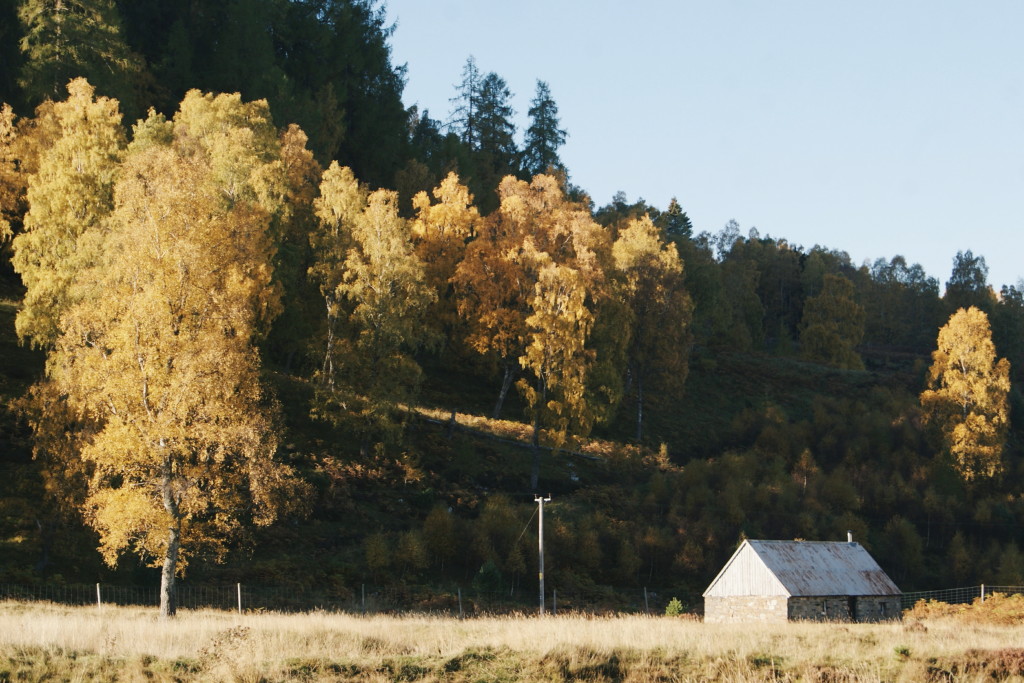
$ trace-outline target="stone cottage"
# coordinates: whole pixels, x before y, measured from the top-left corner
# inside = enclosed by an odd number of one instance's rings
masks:
[[[901,592],[865,549],[853,541],[851,536],[847,542],[829,542],[745,540],[704,592],[705,621],[711,623],[738,622],[784,622],[788,620],[814,620],[872,622],[901,618]]]

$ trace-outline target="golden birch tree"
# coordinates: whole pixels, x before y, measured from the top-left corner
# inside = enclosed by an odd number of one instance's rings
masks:
[[[683,285],[683,266],[674,244],[662,243],[658,229],[648,216],[630,221],[620,233],[612,248],[615,269],[621,281],[621,295],[627,306],[629,323],[623,333],[628,336],[626,357],[630,388],[635,395],[635,440],[642,440],[644,411],[647,393],[651,389],[666,391],[682,386],[687,376],[690,345],[689,326],[692,318],[693,304]]]
[[[18,134],[15,115],[11,106],[5,103],[0,108],[0,243],[14,236],[12,224],[19,220],[23,208],[25,187],[24,175],[19,168],[19,161],[16,149]]]
[[[416,215],[411,225],[411,230],[416,247],[417,254],[423,262],[427,281],[440,291],[447,288],[457,266],[464,256],[466,244],[475,234],[476,225],[480,218],[479,213],[473,203],[473,197],[466,186],[461,183],[457,174],[452,171],[432,192],[436,202],[432,204],[426,192],[420,192],[412,199]]]
[[[75,79],[68,84],[68,99],[41,109],[41,114],[53,119],[38,126],[43,131],[53,131],[56,136],[39,156],[37,169],[28,177],[26,195],[28,210],[24,217],[24,231],[14,239],[12,261],[26,288],[24,300],[16,319],[18,337],[42,348],[51,345],[58,335],[60,317],[75,301],[70,286],[80,272],[95,262],[103,222],[112,210],[114,179],[126,141],[117,100],[94,96],[94,88],[85,79]],[[46,136],[39,135],[38,140],[44,143]]]
[[[432,341],[423,319],[436,294],[425,282],[424,268],[414,251],[408,224],[398,213],[396,192],[381,190],[366,195],[350,170],[333,163],[324,174],[316,207],[323,228],[314,238],[314,264],[310,272],[318,280],[327,311],[324,361],[318,374],[319,394],[315,413],[337,423],[348,422],[365,438],[374,435],[394,435],[401,423],[394,418],[398,409],[412,401],[422,373],[411,353]]]
[[[520,258],[524,227],[523,223],[502,217],[500,209],[481,223],[477,236],[467,247],[464,259],[459,263],[452,281],[455,288],[458,313],[466,325],[466,343],[480,355],[496,357],[502,372],[502,380],[492,415],[496,420],[500,417],[505,398],[516,377],[519,367],[518,360],[525,348],[526,318],[529,314],[528,306],[536,276]]]
[[[426,282],[433,287],[437,295],[437,302],[432,306],[428,319],[438,334],[450,339],[455,335],[458,319],[451,280],[454,276],[457,266],[464,258],[467,243],[475,234],[480,218],[478,210],[473,204],[473,197],[466,186],[461,183],[457,174],[451,172],[432,192],[436,202],[432,204],[426,192],[419,192],[412,201],[416,215],[410,226],[417,254],[424,266]]]
[[[571,428],[576,426],[576,431],[588,431],[588,414],[586,403],[586,386],[587,372],[595,354],[585,346],[593,323],[593,315],[586,305],[587,291],[580,272],[570,267],[549,262],[541,268],[530,305],[531,313],[526,319],[529,342],[519,360],[522,367],[532,375],[533,381],[523,378],[517,384],[527,403],[533,426],[534,461],[531,470],[531,489],[536,490],[539,476],[539,446],[542,438],[546,444],[557,448],[563,446]]]
[[[11,405],[32,431],[32,452],[39,469],[43,487],[43,502],[36,516],[45,558],[48,548],[59,541],[57,534],[66,523],[80,518],[81,506],[87,490],[87,468],[78,456],[78,447],[96,425],[80,417],[50,380],[41,378]],[[40,159],[65,133],[54,109],[67,115],[67,104],[48,100],[36,109],[34,118],[17,118],[8,104],[0,108],[0,242],[22,233],[23,220],[28,207],[26,193],[28,182],[39,170]],[[4,250],[10,257],[11,243],[6,242]],[[52,165],[47,169],[51,174],[55,170]]]
[[[284,208],[278,222],[279,244],[274,265],[274,278],[282,287],[282,312],[275,320],[265,347],[284,367],[286,372],[291,370],[295,357],[308,351],[312,339],[319,327],[316,323],[320,316],[319,291],[316,283],[310,278],[309,269],[312,265],[312,250],[309,237],[319,229],[314,203],[318,193],[323,170],[307,146],[308,137],[296,124],[290,124],[280,135],[280,150],[286,184]]]
[[[28,207],[26,195],[28,180],[38,171],[40,157],[61,135],[60,126],[54,113],[55,102],[48,100],[36,108],[34,117],[17,117],[10,105],[4,104],[0,109],[0,240],[9,239],[22,232],[23,219]]]
[[[956,469],[966,481],[995,476],[1000,470],[1002,453],[1008,429],[1009,362],[1005,359],[997,359],[987,315],[975,307],[958,310],[940,330],[928,378],[928,387],[920,396],[921,404],[929,421],[938,428]]]
[[[85,506],[87,521],[99,532],[102,556],[112,565],[128,549],[162,567],[160,614],[171,617],[176,611],[175,578],[195,555],[223,556],[226,539],[246,523],[267,524],[300,497],[290,469],[274,460],[277,444],[276,403],[260,384],[260,358],[255,344],[277,311],[279,294],[272,282],[273,240],[267,190],[280,167],[271,150],[252,151],[261,138],[277,139],[264,102],[242,104],[237,96],[204,96],[194,92],[188,94],[172,124],[155,113],[139,125],[120,171],[100,262],[77,275],[76,284],[104,295],[75,302],[62,317],[61,333],[47,363],[47,373],[83,415],[100,425],[79,455],[93,471]]]
[[[501,365],[503,377],[493,416],[499,417],[504,400],[522,366],[519,362],[531,340],[527,318],[533,313],[532,306],[541,269],[550,262],[571,267],[579,273],[586,289],[588,306],[592,306],[604,285],[603,256],[607,257],[608,243],[606,232],[593,221],[586,206],[566,200],[557,178],[539,174],[530,183],[508,176],[499,185],[500,208],[482,221],[476,238],[470,243],[453,279],[460,314],[468,326],[467,341],[477,353],[494,355]]]
[[[37,465],[42,487],[41,501],[34,515],[42,547],[41,563],[45,563],[50,549],[69,540],[62,532],[80,526],[82,519],[82,511],[88,491],[90,468],[80,457],[81,448],[95,432],[98,425],[74,407],[53,380],[43,379],[30,386],[24,394],[10,404],[31,431],[32,457]]]

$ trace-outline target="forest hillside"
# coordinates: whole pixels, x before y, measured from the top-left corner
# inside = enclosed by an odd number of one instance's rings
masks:
[[[743,538],[843,539],[850,529],[905,591],[970,584],[1024,585],[1022,428],[1024,424],[1024,286],[992,287],[983,255],[958,252],[943,282],[898,255],[856,265],[840,248],[798,245],[736,224],[698,232],[677,200],[662,208],[620,195],[598,207],[558,157],[565,140],[554,93],[538,79],[527,131],[514,129],[508,83],[468,57],[445,122],[402,104],[403,68],[392,63],[383,9],[373,0],[67,0],[0,0],[0,226],[4,235],[0,267],[0,583],[83,582],[160,583],[164,613],[174,613],[176,577],[201,582],[325,588],[330,595],[351,596],[360,584],[447,593],[460,586],[536,599],[536,494],[552,496],[545,511],[547,582],[582,605],[617,605],[646,588],[695,599]]]

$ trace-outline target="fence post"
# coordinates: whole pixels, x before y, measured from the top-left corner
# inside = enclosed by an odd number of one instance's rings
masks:
[[[361,584],[362,606],[362,614],[365,615],[366,613],[366,607],[365,588],[365,584]]]
[[[553,607],[552,609],[553,615],[557,615],[557,590],[553,588]]]
[[[462,601],[461,586],[458,589],[458,595],[459,615],[459,619],[462,620],[463,618],[463,608]]]
[[[985,586],[982,582],[980,589],[980,599],[983,604],[985,601]]]
[[[242,613],[242,593],[241,584],[240,581],[237,585],[237,598],[238,612],[240,616]]]
[[[645,610],[645,615],[650,613],[649,607],[649,603],[648,594],[646,585],[643,590],[644,594]]]
[[[101,597],[101,590],[100,583],[96,583],[96,589],[97,609],[101,609],[102,604]]]

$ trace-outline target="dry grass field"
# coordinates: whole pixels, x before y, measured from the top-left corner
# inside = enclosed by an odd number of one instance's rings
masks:
[[[966,624],[952,617],[876,625],[801,623],[769,626],[709,625],[683,618],[628,616],[596,618],[584,615],[476,618],[468,620],[422,616],[355,616],[323,613],[241,615],[214,611],[186,611],[170,622],[157,619],[154,609],[69,607],[48,604],[0,602],[0,681],[144,681],[627,681],[631,682],[720,680],[725,681],[980,681],[1024,679],[1024,628],[1005,624]]]

